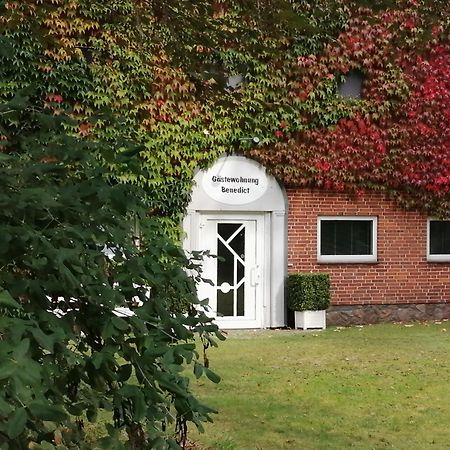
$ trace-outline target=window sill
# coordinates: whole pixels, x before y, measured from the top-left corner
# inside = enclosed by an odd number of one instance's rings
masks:
[[[374,264],[378,262],[377,257],[373,255],[355,256],[345,256],[341,255],[337,256],[320,256],[320,254],[317,258],[317,262],[320,264]]]
[[[442,255],[427,255],[427,262],[440,263],[450,263],[450,255],[444,255],[440,254]]]

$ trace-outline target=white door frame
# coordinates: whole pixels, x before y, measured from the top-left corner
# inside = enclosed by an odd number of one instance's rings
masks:
[[[203,277],[210,280],[214,285],[204,282],[198,286],[199,299],[210,298],[210,314],[216,318],[216,323],[223,329],[244,328],[263,328],[264,314],[264,305],[266,276],[265,263],[266,259],[265,244],[265,213],[247,213],[243,212],[233,213],[228,212],[222,213],[214,213],[201,213],[199,217],[198,240],[201,250],[209,251],[214,256],[205,258],[203,265]],[[245,252],[244,285],[244,316],[238,316],[236,310],[234,316],[222,316],[217,313],[217,295],[219,290],[223,291],[216,285],[218,260],[215,256],[217,253],[217,241],[216,226],[220,223],[242,223],[246,230],[245,240],[246,246]]]
[[[185,232],[184,247],[187,253],[198,250],[202,248],[202,236],[199,230],[202,217],[209,215],[213,216],[224,217],[228,215],[244,218],[253,214],[264,217],[264,225],[263,240],[264,253],[263,258],[264,266],[261,273],[262,286],[261,321],[260,327],[282,327],[286,325],[285,281],[287,274],[287,199],[284,191],[273,177],[267,174],[262,166],[253,160],[240,156],[230,156],[221,158],[207,171],[199,171],[194,178],[194,187],[192,193],[192,198],[183,222],[183,228]],[[204,178],[209,171],[217,169],[219,174],[228,160],[234,164],[232,177],[246,177],[246,171],[248,167],[253,168],[252,175],[260,178],[260,185],[265,185],[263,193],[258,194],[256,198],[246,203],[228,202],[226,198],[219,199],[208,190],[215,187],[204,183]],[[247,183],[243,187],[251,185]]]

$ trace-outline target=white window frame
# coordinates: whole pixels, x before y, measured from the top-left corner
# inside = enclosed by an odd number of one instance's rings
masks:
[[[378,218],[375,216],[318,216],[317,221],[317,261],[320,263],[377,263],[377,238]],[[359,221],[372,221],[372,254],[368,255],[321,255],[321,222],[326,220]]]
[[[427,261],[432,262],[450,262],[450,254],[430,254],[430,222],[433,221],[449,221],[450,219],[444,219],[442,220],[437,218],[431,217],[427,219]]]

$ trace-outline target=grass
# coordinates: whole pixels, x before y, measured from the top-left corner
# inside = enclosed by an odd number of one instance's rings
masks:
[[[222,376],[221,384],[215,385],[202,379],[193,382],[193,388],[203,401],[219,410],[214,423],[206,425],[206,433],[200,435],[193,429],[190,436],[197,448],[222,450],[281,449],[305,450],[336,449],[450,449],[450,322],[411,325],[391,324],[344,328],[333,328],[319,332],[310,332],[270,330],[230,332],[227,340],[217,349],[209,350],[211,368]]]

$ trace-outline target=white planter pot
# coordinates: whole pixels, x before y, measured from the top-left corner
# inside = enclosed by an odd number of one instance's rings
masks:
[[[318,311],[294,311],[295,315],[295,328],[308,329],[326,329],[326,310],[320,310]]]

